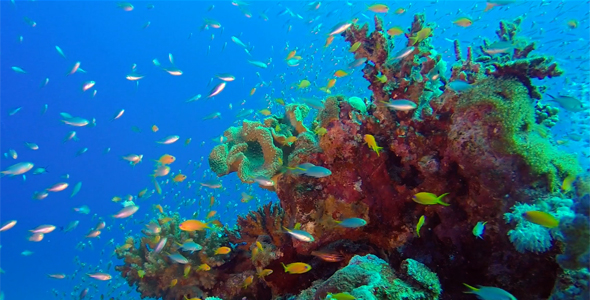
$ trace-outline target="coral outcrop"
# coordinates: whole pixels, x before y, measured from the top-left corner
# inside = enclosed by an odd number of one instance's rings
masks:
[[[373,255],[355,256],[350,260],[349,264],[321,283],[317,282],[310,288],[304,291],[294,299],[299,300],[325,299],[328,294],[348,293],[357,299],[370,300],[400,300],[404,299],[427,300],[439,299],[442,290],[437,276],[424,265],[411,259],[404,260],[401,264],[399,271],[393,271],[387,262]]]
[[[478,52],[469,47],[464,57],[459,42],[455,42],[456,60],[449,76],[446,63],[429,42],[438,26],[426,22],[424,14],[417,14],[405,33],[409,43],[397,50],[378,16],[374,18],[375,30],[369,33],[369,26],[353,24],[342,34],[350,44],[360,43],[354,58],[365,62],[362,76],[368,80],[372,96],[368,99],[338,95],[326,98],[311,125],[304,121],[311,109],[303,104],[287,104],[284,116],[270,116],[261,122],[247,121],[226,131],[227,142],[215,147],[209,157],[210,167],[219,177],[236,171],[241,181],[251,183],[260,178],[271,179],[281,204],[269,204],[239,219],[237,228],[188,234],[177,229],[177,217],[162,229],[160,236],[179,242],[191,237],[203,245],[203,251],[186,256],[193,267],[206,262],[212,268],[204,275],[190,271],[188,278],[178,278],[177,289],[169,289],[171,279],[182,277],[182,268],[165,257],[149,253],[156,243],[148,237],[132,240],[124,254],[125,265],[118,268],[131,284],[136,284],[144,297],[165,297],[215,295],[228,299],[243,297],[269,299],[302,293],[298,299],[324,299],[328,293],[348,292],[360,299],[437,299],[445,286],[444,298],[459,298],[465,290],[462,283],[499,287],[522,299],[547,299],[554,284],[588,277],[581,273],[560,270],[578,270],[588,256],[578,240],[588,241],[587,215],[579,213],[573,218],[564,218],[558,233],[535,227],[545,233],[543,243],[527,244],[526,227],[520,209],[543,209],[542,202],[559,192],[564,178],[582,173],[574,157],[556,150],[545,131],[555,120],[553,111],[534,105],[542,90],[532,84],[531,78],[558,77],[562,72],[551,58],[534,54],[535,45],[518,38],[520,19],[501,22],[496,44],[485,41]],[[429,204],[412,199],[418,193],[446,194],[445,205]],[[295,262],[307,263],[312,269],[300,274],[288,274],[282,265]],[[213,248],[226,243],[233,245],[232,254],[219,258],[210,254]],[[406,100],[415,105],[414,111],[390,109],[390,100]],[[474,236],[473,229],[480,222],[486,224],[480,238]],[[305,239],[287,233],[287,229],[305,231]],[[141,279],[137,273],[139,269],[149,269]],[[417,225],[420,218],[424,221],[418,236]],[[311,164],[323,172],[309,172]],[[168,246],[165,250],[171,253],[179,251]],[[341,221],[356,219],[352,225]],[[393,272],[387,264],[400,268]],[[241,287],[250,280],[249,288]]]

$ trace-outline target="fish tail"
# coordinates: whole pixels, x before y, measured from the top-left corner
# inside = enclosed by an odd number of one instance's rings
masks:
[[[495,5],[491,3],[487,2],[489,3],[486,3],[486,9],[485,7],[484,12],[486,12],[492,9]]]
[[[288,269],[286,265],[282,262],[281,263],[285,270],[286,273]]]
[[[450,206],[450,204],[448,203],[442,202],[442,198],[449,194],[450,193],[445,193],[443,194],[438,197],[437,198],[437,202],[435,202],[444,206]]]
[[[478,291],[479,289],[469,285],[465,283],[462,284],[464,285],[471,290],[469,291],[463,292],[466,293],[473,293],[474,291]]]
[[[418,39],[417,35],[416,37],[410,37],[409,40],[412,41],[412,45],[415,45]]]

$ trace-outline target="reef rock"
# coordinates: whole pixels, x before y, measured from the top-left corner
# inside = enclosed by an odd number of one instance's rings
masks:
[[[424,265],[412,259],[407,259],[402,262],[398,272],[392,270],[386,262],[373,255],[357,256],[352,258],[347,266],[341,269],[328,279],[302,292],[296,299],[301,300],[314,300],[325,299],[328,294],[348,293],[358,299],[369,300],[382,300],[412,299],[417,300],[438,299],[442,291],[437,275],[431,271]]]

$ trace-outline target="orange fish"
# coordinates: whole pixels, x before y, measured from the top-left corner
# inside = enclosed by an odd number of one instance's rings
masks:
[[[160,196],[162,193],[162,191],[160,186],[158,182],[156,182],[158,181],[154,179],[153,181],[155,186],[156,191]]]
[[[187,178],[187,176],[183,174],[177,174],[174,178],[173,176],[173,181],[177,183],[179,183],[183,181]]]
[[[243,288],[247,288],[253,281],[253,278],[255,278],[251,275],[247,277],[244,281],[242,285]]]
[[[231,252],[231,248],[227,247],[223,246],[225,247],[220,247],[216,250],[214,254],[216,255],[223,254],[227,254]]]
[[[389,7],[387,5],[383,4],[373,4],[375,5],[368,6],[367,9],[373,12],[378,13],[386,13],[389,11]]]
[[[250,92],[250,96],[253,96],[254,92],[255,94],[256,88],[252,88]]]
[[[339,70],[335,72],[334,75],[334,76],[339,77],[343,77],[348,75],[348,73],[342,70]]]
[[[142,190],[138,193],[138,198],[143,198],[147,192],[149,190],[146,188]]]
[[[395,14],[399,14],[397,15],[405,13],[407,11],[403,8],[398,8],[400,9],[395,10]]]
[[[157,132],[159,130],[158,126],[154,125],[151,127],[151,129],[153,132]]]
[[[209,229],[210,228],[206,223],[196,220],[189,220],[182,222],[179,226],[180,229],[184,231],[201,231],[205,229]]]
[[[291,51],[285,59],[286,60],[288,60],[294,57],[296,53],[296,50],[292,50],[294,51]]]
[[[317,257],[327,262],[339,262],[343,260],[344,260],[344,256],[338,253],[326,252],[316,251],[312,251],[311,254],[312,255]]]
[[[171,155],[167,154],[163,154],[156,162],[161,165],[167,165],[172,163],[175,161],[175,157]]]
[[[461,18],[456,19],[458,20],[453,21],[454,24],[461,27],[468,27],[472,25],[472,20],[468,19],[470,18],[463,17]]]
[[[163,213],[163,209],[161,205],[158,204],[153,207],[156,208],[158,210],[159,210],[160,213]]]
[[[328,89],[332,88],[335,84],[336,83],[336,79],[330,79],[328,82],[327,86],[325,87]]]
[[[213,210],[208,213],[206,218],[208,219],[214,217],[216,215],[217,211]]]
[[[210,207],[214,205],[215,201],[215,200],[214,196],[211,196],[210,201]]]
[[[326,39],[326,41],[324,47],[325,48],[326,48],[333,42],[334,38],[334,36],[332,35],[330,36]]]
[[[403,33],[403,29],[400,27],[393,27],[388,30],[387,31],[388,34],[392,36],[402,35],[401,34]]]

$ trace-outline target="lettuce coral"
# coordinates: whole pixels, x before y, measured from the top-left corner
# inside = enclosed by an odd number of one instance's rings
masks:
[[[272,129],[258,122],[244,120],[241,127],[232,127],[225,131],[224,135],[228,138],[227,143],[215,146],[209,156],[209,163],[212,169],[218,176],[222,176],[232,172],[237,172],[240,179],[244,182],[250,182],[255,178],[259,176],[270,178],[278,171],[281,166],[279,159],[283,157],[282,149],[274,145]]]

